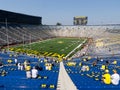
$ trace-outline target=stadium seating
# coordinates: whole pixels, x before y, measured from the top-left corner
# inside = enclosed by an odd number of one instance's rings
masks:
[[[95,66],[92,65],[92,62],[96,61],[98,59],[94,58],[90,59],[92,60],[86,61],[85,62],[81,59],[78,60],[76,59],[73,61],[77,63],[76,66],[68,66],[66,61],[65,63],[64,61],[64,63],[66,70],[73,81],[77,87],[78,89],[79,90],[83,89],[88,90],[90,89],[95,90],[109,90],[107,89],[112,90],[116,89],[118,90],[120,88],[120,84],[116,86],[112,85],[113,84],[108,85],[104,84],[101,79],[102,79],[102,76],[104,72],[104,70],[101,70],[100,67],[104,64],[105,64],[108,59],[110,62],[109,61],[110,65],[109,64],[108,68],[110,72],[110,74],[113,74],[112,70],[115,69],[119,72],[120,72],[120,69],[118,68],[120,64],[120,62],[116,64],[116,65],[112,63],[115,60],[119,61],[120,59],[118,56],[113,57],[103,58],[103,61],[98,61],[97,65]],[[82,61],[83,65],[87,65],[91,68],[90,69],[89,71],[82,72],[81,70],[81,66],[79,66],[80,61],[81,63]]]
[[[40,90],[40,89],[44,90],[48,90],[53,89],[51,90],[56,90],[58,75],[59,69],[59,65],[58,63],[54,65],[55,66],[51,68],[53,69],[49,71],[45,70],[45,64],[43,61],[41,64],[40,60],[38,63],[38,58],[32,57],[25,55],[20,54],[20,55],[17,56],[18,62],[19,62],[23,63],[25,59],[26,60],[29,60],[31,64],[30,64],[33,68],[36,64],[40,63],[38,64],[44,69],[41,71],[39,71],[39,75],[41,75],[36,79],[27,79],[26,76],[26,71],[24,70],[18,70],[17,66],[15,64],[14,59],[16,58],[14,53],[2,53],[1,51],[0,55],[1,61],[3,64],[4,65],[0,67],[0,89],[13,90],[13,89],[16,90],[22,90],[20,89],[29,90],[27,89],[32,90]],[[7,62],[8,58],[9,59],[13,61],[10,63]]]
[[[119,63],[120,57],[119,58],[120,52],[120,35],[119,31],[120,27],[119,25],[107,25],[99,26],[101,25],[93,26],[63,26],[45,25],[41,26],[31,25],[26,25],[8,24],[7,27],[3,24],[0,24],[0,49],[3,46],[7,45],[7,35],[8,37],[9,44],[21,44],[19,43],[25,44],[42,40],[47,39],[59,37],[84,37],[91,38],[93,39],[93,43],[89,46],[87,48],[87,54],[91,56],[90,60],[83,60],[83,58],[79,57],[80,53],[78,51],[78,54],[71,60],[72,64],[68,61],[64,61],[64,65],[67,72],[73,82],[76,86],[78,90],[84,90],[82,89],[89,90],[87,89],[100,90],[108,90],[120,89],[120,84],[116,86],[112,85],[113,84],[107,85],[105,85],[101,80],[102,74],[105,72],[101,68],[104,63],[105,65],[108,60],[110,64],[107,68],[110,70],[110,74],[112,74],[112,70],[116,68],[119,73],[120,71],[120,61]],[[40,58],[40,62],[38,57],[31,56],[25,55],[27,54],[19,53],[17,56],[18,62],[22,63],[26,60],[30,60],[31,64],[30,64],[32,67],[36,65],[36,63],[40,63],[38,64],[44,69],[41,71],[39,71],[40,76],[36,79],[27,79],[26,76],[26,72],[24,71],[18,70],[17,66],[15,66],[15,64],[14,59],[17,58],[13,55],[16,55],[16,52],[0,52],[0,57],[2,61],[3,65],[4,66],[0,66],[0,89],[5,90],[33,90],[48,90],[53,89],[51,90],[56,90],[57,86],[59,70],[59,63],[55,63],[55,66],[51,69],[53,70],[45,70],[45,65],[44,58]],[[85,65],[90,68],[87,71],[83,72],[81,71],[82,65]],[[98,59],[94,57],[98,57],[97,56],[101,58],[97,63],[94,67],[93,63]],[[117,63],[115,64],[113,63],[116,59]]]

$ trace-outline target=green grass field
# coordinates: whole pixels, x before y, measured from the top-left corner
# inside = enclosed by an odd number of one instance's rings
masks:
[[[21,46],[16,46],[15,48],[23,49],[24,46],[25,51],[27,48],[27,50],[31,50],[36,51],[45,56],[60,56],[64,57],[76,47],[80,44],[86,39],[84,38],[56,38],[52,39],[44,40],[42,41],[29,44],[25,44],[23,47],[23,45]]]

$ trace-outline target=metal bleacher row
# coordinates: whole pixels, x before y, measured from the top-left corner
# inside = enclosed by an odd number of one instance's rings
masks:
[[[6,26],[5,24],[1,24],[3,25],[0,25],[0,35],[1,33],[0,38],[0,42],[1,40],[0,46],[8,44],[7,43],[7,37],[8,35],[9,44],[25,43],[34,42],[36,41],[45,39],[55,37],[52,35],[48,32],[47,33],[47,29],[42,28],[39,26],[26,25],[22,26],[23,25],[17,25],[9,24]]]
[[[35,25],[26,25],[10,24],[6,25],[4,24],[0,24],[0,41],[1,41],[0,45],[5,45],[7,42],[7,36],[8,34],[9,44],[16,43],[23,43],[23,41],[26,43],[35,41],[40,40],[56,37],[87,37],[96,39],[104,37],[108,38],[112,36],[116,36],[115,32],[111,33],[111,30],[116,29],[117,26],[117,31],[120,27],[115,25],[108,26],[110,25],[102,26],[97,25],[99,26],[61,26],[47,25],[43,25],[39,26]]]
[[[9,56],[12,54],[6,53],[0,53],[0,58],[2,59],[0,59],[3,64],[4,65],[0,67],[0,90],[48,90],[53,89],[51,90],[56,90],[57,86],[58,77],[59,71],[59,63],[54,63],[54,67],[53,65],[52,70],[46,70],[45,67],[45,63],[43,58],[40,59],[35,57],[31,57],[26,55],[22,55],[22,54],[17,56],[18,62],[19,62],[23,63],[25,60],[29,60],[30,62],[30,64],[33,68],[36,64],[40,63],[38,64],[43,68],[40,72],[39,70],[39,77],[36,79],[27,79],[26,76],[26,71],[24,70],[18,70],[18,68],[15,64],[14,59],[17,57],[13,56]],[[8,63],[8,62],[7,60],[11,60],[14,62]]]
[[[91,90],[89,89],[96,90],[119,90],[120,88],[120,84],[118,85],[112,85],[114,84],[107,85],[103,83],[102,79],[102,75],[105,73],[103,69],[102,71],[101,68],[103,64],[105,65],[107,60],[111,61],[108,63],[110,63],[107,68],[108,68],[109,72],[112,76],[113,72],[111,71],[114,69],[116,69],[120,75],[120,64],[119,60],[120,60],[119,56],[114,56],[112,57],[102,58],[103,61],[99,60],[96,65],[97,66],[93,66],[93,62],[97,60],[96,58],[91,58],[91,59],[87,61],[83,61],[83,59],[82,58],[78,59],[75,59],[70,62],[72,62],[76,63],[76,64],[72,66],[68,66],[67,63],[69,62],[64,62],[65,68],[70,77],[76,86],[78,90]],[[84,73],[81,69],[82,68],[81,64],[82,62],[82,65],[88,65],[89,67],[89,71],[85,71]],[[115,64],[111,63],[115,60],[119,61],[116,63],[118,64]]]
[[[53,65],[52,70],[46,70],[45,67],[45,61],[44,63],[45,58],[39,58],[32,56],[28,56],[24,54],[20,54],[17,56],[18,62],[24,63],[23,62],[26,60],[30,60],[30,64],[33,68],[36,64],[38,64],[44,69],[39,71],[39,77],[36,79],[29,78],[31,79],[26,78],[26,71],[24,70],[18,70],[17,66],[15,64],[14,60],[16,57],[16,55],[12,53],[4,53],[0,52],[0,60],[1,60],[3,64],[4,65],[0,67],[0,90],[40,90],[90,90],[88,89],[97,90],[119,90],[120,88],[120,84],[118,85],[112,85],[114,84],[107,85],[102,82],[102,75],[104,74],[104,70],[99,69],[101,68],[104,63],[105,65],[107,60],[108,61],[109,59],[109,64],[108,69],[110,72],[110,74],[113,74],[112,70],[115,69],[120,73],[120,64],[119,60],[120,60],[119,56],[106,57],[102,58],[102,62],[101,59],[91,58],[88,60],[87,61],[82,58],[78,58],[74,59],[71,61],[64,61],[60,63],[55,63],[54,61],[54,67]],[[81,70],[81,69],[83,65],[87,65],[89,66],[89,70],[84,72],[82,71]],[[68,65],[69,62],[74,62],[75,64],[71,66]],[[93,66],[93,62],[95,61],[98,60],[96,66]],[[117,60],[117,64],[113,64],[114,60]],[[11,59],[13,62],[10,63],[7,61]]]

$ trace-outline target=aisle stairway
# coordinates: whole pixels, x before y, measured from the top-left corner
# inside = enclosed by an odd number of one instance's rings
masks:
[[[60,66],[59,75],[58,79],[57,90],[77,90],[76,86],[74,84],[71,79],[68,75],[64,67],[63,62],[60,62]]]

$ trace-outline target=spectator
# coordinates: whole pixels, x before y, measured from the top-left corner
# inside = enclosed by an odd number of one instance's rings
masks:
[[[1,63],[0,61],[0,67],[4,66],[3,65],[2,61]]]
[[[83,71],[89,71],[90,67],[89,69],[89,66],[85,65],[83,65],[81,69],[81,71],[85,72]]]
[[[105,68],[107,67],[103,64],[100,69],[103,70],[107,69]]]
[[[32,78],[37,78],[38,76],[38,70],[34,67],[33,66],[32,73]]]
[[[99,60],[102,62],[103,62],[103,59]]]
[[[115,65],[117,64],[117,61],[115,60],[111,63]]]
[[[30,63],[29,65],[28,63],[25,69],[26,71],[30,71],[31,69]]]
[[[3,67],[3,62],[1,57],[0,60],[0,67]]]
[[[22,63],[18,63],[17,67],[18,65],[18,70],[23,70],[24,68],[23,64]]]
[[[95,61],[91,64],[94,66],[98,65],[97,64],[97,61]]]
[[[113,73],[111,76],[111,81],[113,85],[118,85],[119,83],[120,77],[116,70],[113,70],[114,75]]]
[[[18,63],[18,70],[22,69],[21,68],[21,63]]]
[[[105,84],[110,84],[111,82],[111,77],[109,73],[109,70],[105,70],[105,74],[103,76],[102,74],[102,79]]]
[[[24,65],[22,63],[20,66],[20,70],[24,70]]]
[[[84,71],[82,72],[86,71],[86,66],[84,64],[81,69],[81,71]]]
[[[31,66],[28,64],[26,67],[26,76],[27,78],[31,78],[31,73],[30,69],[31,71]]]
[[[25,60],[24,63],[24,68],[26,68],[27,64],[27,60]]]
[[[36,64],[35,68],[40,71],[44,70],[43,69],[41,66],[37,65]]]
[[[26,76],[27,78],[31,78],[31,72],[30,71],[26,71]]]
[[[18,61],[16,57],[15,60],[14,60],[17,67]]]
[[[107,59],[106,64],[107,67],[110,63]]]

